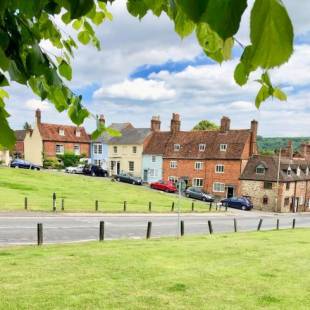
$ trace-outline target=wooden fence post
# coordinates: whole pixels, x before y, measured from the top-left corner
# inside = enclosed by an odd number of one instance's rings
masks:
[[[28,208],[28,200],[26,196],[24,199],[24,209],[27,210]]]
[[[99,204],[98,200],[95,200],[95,211],[98,211],[99,207]]]
[[[237,220],[238,219],[234,218],[234,232],[237,232]]]
[[[259,222],[257,229],[257,231],[260,231],[262,225],[263,219],[260,219]]]
[[[296,223],[296,219],[294,217],[292,224],[292,229],[295,229]]]
[[[42,223],[38,223],[37,226],[37,243],[38,245],[42,245],[43,243],[43,225]]]
[[[104,232],[105,226],[105,225],[104,221],[100,221],[99,234],[99,241],[103,241],[104,240],[105,230]]]
[[[228,205],[226,204],[225,204],[225,209],[226,213],[228,209]]]
[[[148,207],[149,208],[149,212],[153,211],[152,210],[152,202],[150,200]]]
[[[150,239],[151,237],[152,226],[152,222],[150,221],[148,221],[147,228],[146,239]]]
[[[53,212],[56,212],[56,193],[54,192],[52,196],[53,204]]]
[[[277,219],[276,229],[279,230],[279,219]]]
[[[208,220],[209,233],[212,234],[213,234],[213,229],[211,220]]]
[[[126,212],[127,210],[127,201],[124,201],[123,207],[123,211]]]
[[[64,211],[64,198],[62,198],[61,203],[61,210]]]
[[[185,233],[184,226],[184,222],[185,221],[181,220],[180,225],[181,223],[180,230],[181,237],[184,236],[184,231]]]
[[[212,202],[210,202],[209,208],[209,212],[211,212],[212,206]]]
[[[173,202],[172,201],[171,212],[174,212],[175,203]]]
[[[194,201],[192,201],[191,209],[193,213],[194,211]]]

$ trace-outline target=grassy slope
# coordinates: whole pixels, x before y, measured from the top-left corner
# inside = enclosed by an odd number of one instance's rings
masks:
[[[60,197],[65,198],[65,211],[94,211],[95,207],[95,200],[99,200],[99,210],[106,212],[120,212],[123,208],[123,201],[128,201],[127,212],[148,212],[148,202],[152,200],[152,211],[157,212],[167,212],[171,210],[172,201],[177,201],[177,196],[156,191],[151,190],[147,188],[122,183],[112,182],[108,179],[87,177],[78,175],[71,175],[55,172],[33,171],[18,169],[0,168],[0,210],[23,210],[24,197],[28,196],[28,208],[31,210],[43,210],[50,211],[52,208],[52,193],[56,192],[58,198],[58,210],[60,207]],[[182,205],[182,211],[190,211],[191,207],[191,200],[183,198]],[[195,205],[196,210],[209,210],[209,205],[196,202]]]
[[[310,270],[309,263],[310,251],[309,230],[295,230],[272,232],[248,233],[185,238],[181,240],[167,239],[144,241],[120,241],[54,246],[14,248],[0,250],[0,309],[186,309],[310,309]]]

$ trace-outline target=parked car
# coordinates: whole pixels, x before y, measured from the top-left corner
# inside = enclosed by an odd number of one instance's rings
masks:
[[[167,192],[169,192],[173,193],[177,192],[177,188],[175,187],[174,183],[169,181],[170,182],[164,182],[163,180],[159,180],[161,181],[151,183],[150,186],[150,188],[160,190]]]
[[[65,171],[68,173],[78,174],[82,174],[83,173],[84,165],[79,165],[77,166],[71,166],[66,168]]]
[[[193,187],[190,187],[185,190],[185,195],[186,197],[200,200],[208,202],[214,202],[214,197],[211,195],[203,191],[202,189]]]
[[[83,174],[88,175],[94,176],[98,176],[107,177],[108,175],[108,171],[104,169],[100,166],[89,164],[87,165],[85,165],[83,169]]]
[[[13,159],[10,164],[10,167],[15,168],[19,168],[35,170],[40,170],[41,168],[41,167],[37,165],[27,161],[20,159]]]
[[[232,198],[228,198],[221,200],[221,203],[226,206],[229,207],[248,211],[252,209],[253,208],[253,204],[252,203],[248,198],[244,197],[230,197]]]
[[[130,174],[122,173],[115,175],[114,179],[117,181],[122,182],[129,183],[135,185],[142,185],[142,179],[140,177],[136,177]]]

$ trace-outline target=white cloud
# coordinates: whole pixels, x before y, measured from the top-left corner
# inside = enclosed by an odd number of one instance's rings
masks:
[[[108,87],[98,89],[94,94],[94,98],[101,98],[106,97],[117,98],[121,98],[131,100],[152,100],[150,101],[159,100],[166,100],[174,98],[176,94],[174,90],[167,88],[165,81],[147,80],[140,78],[136,78],[138,79],[130,80],[127,79],[120,83],[114,84]]]
[[[29,108],[31,110],[35,110],[40,109],[41,111],[45,111],[50,110],[50,106],[47,102],[38,100],[36,99],[28,99],[25,104],[27,108]]]

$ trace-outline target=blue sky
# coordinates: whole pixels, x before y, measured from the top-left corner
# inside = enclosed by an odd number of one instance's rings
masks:
[[[84,103],[93,114],[104,114],[108,123],[129,121],[138,127],[148,127],[152,115],[160,115],[163,129],[168,129],[172,112],[181,113],[182,129],[189,130],[202,119],[208,119],[218,123],[223,114],[232,118],[232,128],[248,128],[251,120],[256,118],[259,122],[259,134],[266,136],[310,136],[310,125],[308,120],[310,116],[309,104],[310,98],[310,20],[308,16],[310,9],[310,1],[300,0],[298,7],[293,0],[284,0],[294,24],[295,32],[295,53],[287,64],[271,73],[275,85],[284,86],[289,98],[285,104],[272,99],[257,110],[254,106],[254,102],[259,86],[255,81],[255,75],[251,77],[251,83],[241,88],[233,82],[233,72],[242,49],[236,45],[233,53],[234,59],[221,65],[216,64],[205,56],[198,44],[194,35],[182,40],[175,34],[172,23],[164,16],[158,18],[148,14],[141,22],[128,14],[125,7],[125,1],[121,0],[109,7],[115,19],[97,28],[97,32],[102,44],[102,50],[99,52],[91,46],[80,46],[73,61],[73,79],[70,85],[75,91],[82,94]],[[60,114],[48,103],[40,102],[27,88],[14,84],[8,106],[12,116],[10,122],[14,128],[20,128],[25,121],[32,122],[35,108],[41,108],[43,121],[57,123],[71,123],[65,112]],[[237,38],[246,45],[249,39],[248,31],[249,9],[244,16]],[[90,131],[95,127],[94,119],[85,122],[86,129]],[[249,0],[250,5],[253,0]]]

